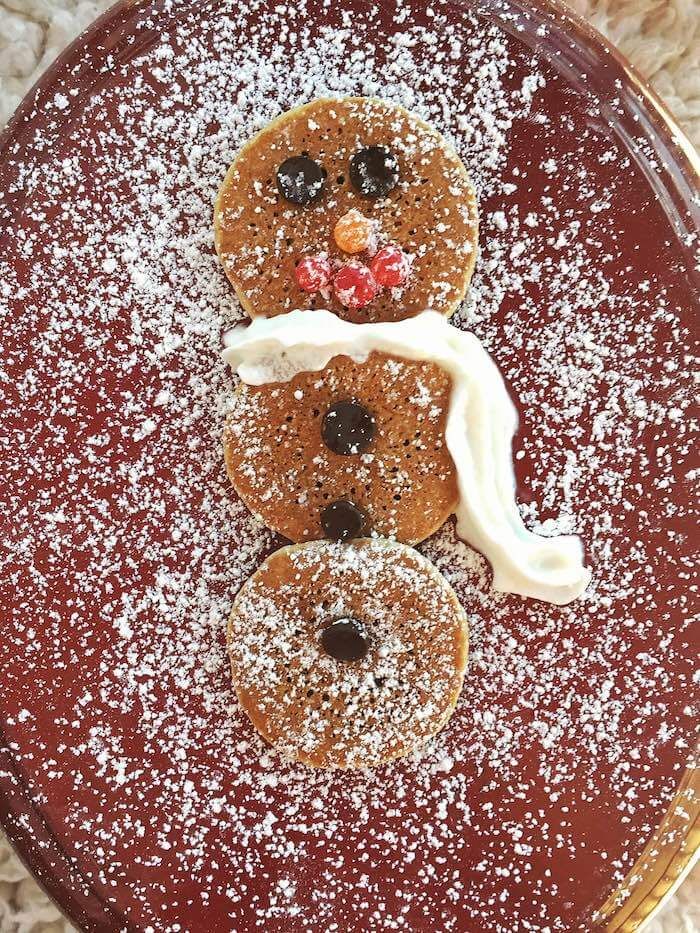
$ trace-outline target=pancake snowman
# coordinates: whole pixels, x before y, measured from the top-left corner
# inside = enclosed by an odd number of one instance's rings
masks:
[[[447,320],[465,295],[476,257],[477,215],[473,188],[458,157],[437,132],[398,106],[366,97],[315,101],[279,117],[242,148],[226,176],[215,206],[215,240],[222,264],[252,322],[226,335],[224,358],[241,379],[230,400],[223,440],[227,474],[241,498],[264,524],[298,544],[273,554],[236,597],[227,632],[233,682],[242,707],[258,731],[285,755],[315,767],[369,768],[413,751],[446,724],[456,704],[467,660],[468,622],[451,588],[430,563],[407,545],[420,543],[454,513],[458,536],[481,552],[492,565],[494,589],[564,605],[581,594],[589,581],[580,540],[571,534],[547,539],[526,529],[517,507],[511,449],[518,416],[497,367],[475,336],[452,327]]]

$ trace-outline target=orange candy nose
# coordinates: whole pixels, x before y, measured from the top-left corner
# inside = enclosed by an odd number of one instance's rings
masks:
[[[335,241],[338,247],[345,252],[351,254],[358,253],[370,249],[375,239],[375,223],[356,209],[351,209],[337,221],[333,233]]]

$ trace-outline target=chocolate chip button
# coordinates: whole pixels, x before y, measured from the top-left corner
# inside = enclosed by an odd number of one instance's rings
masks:
[[[331,406],[324,416],[321,430],[323,441],[330,450],[341,455],[353,455],[365,451],[369,446],[374,436],[376,423],[373,415],[359,403],[352,401],[342,401]]]
[[[299,206],[307,205],[321,197],[325,187],[327,173],[321,165],[306,155],[301,155],[288,158],[278,167],[276,176],[278,192],[288,201]]]
[[[360,622],[352,618],[341,618],[326,627],[321,634],[321,641],[324,651],[333,658],[344,661],[354,661],[365,657],[368,651],[369,644]]]
[[[399,164],[393,152],[386,147],[376,145],[361,149],[353,155],[350,161],[350,178],[353,185],[358,192],[367,197],[377,198],[386,196],[398,184],[399,174]]]
[[[335,501],[322,510],[321,517],[321,524],[326,537],[338,541],[345,541],[353,538],[360,534],[364,524],[365,516],[351,501],[344,499]]]

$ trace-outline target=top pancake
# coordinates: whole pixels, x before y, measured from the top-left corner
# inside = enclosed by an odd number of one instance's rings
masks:
[[[326,307],[343,318],[357,322],[400,320],[430,308],[450,316],[464,296],[476,258],[478,224],[474,190],[458,155],[435,130],[399,106],[373,98],[320,99],[281,115],[241,148],[220,189],[215,208],[216,247],[228,277],[234,285],[243,307],[252,316],[272,316],[300,308]],[[394,242],[412,257],[412,271],[406,286],[382,291],[367,307],[352,310],[343,307],[334,295],[310,295],[299,289],[293,272],[301,257],[324,252],[338,264],[351,258],[335,245],[332,231],[338,219],[353,207],[379,223],[378,246]],[[375,199],[363,196],[353,188],[349,176],[349,159],[361,148],[377,144],[390,148],[399,161],[399,183],[386,197]],[[287,158],[305,153],[321,164],[327,173],[325,192],[318,201],[300,207],[281,198],[276,185],[276,170]]]

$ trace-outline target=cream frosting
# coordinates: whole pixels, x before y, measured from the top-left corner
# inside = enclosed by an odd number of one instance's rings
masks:
[[[524,525],[516,503],[516,484],[511,455],[512,440],[519,419],[497,366],[475,335],[455,328],[441,315],[431,310],[400,322],[355,324],[342,320],[328,310],[296,311],[270,318],[256,318],[250,325],[233,329],[226,335],[223,356],[244,382],[253,385],[288,381],[298,373],[322,370],[332,358],[344,354],[361,363],[374,351],[409,359],[431,361],[451,374],[452,388],[444,438],[456,469],[459,497],[456,513],[458,536],[485,556],[493,568],[493,589],[564,605],[581,595],[590,580],[590,571],[584,566],[581,540],[573,535],[546,537],[530,532]]]

